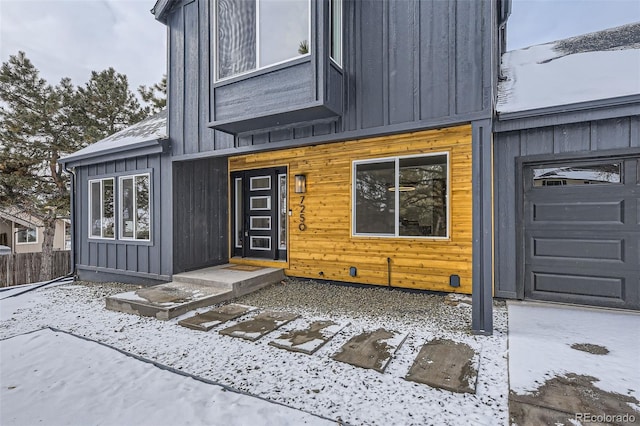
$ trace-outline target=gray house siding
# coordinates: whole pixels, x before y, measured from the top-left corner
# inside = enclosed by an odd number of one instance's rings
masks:
[[[514,298],[524,298],[524,292],[522,284],[522,261],[517,257],[523,237],[520,233],[523,227],[521,215],[522,209],[522,164],[530,160],[547,158],[557,161],[579,158],[593,158],[608,156],[629,154],[636,155],[640,154],[640,115],[624,116],[602,120],[579,121],[580,117],[591,117],[598,114],[592,111],[581,113],[575,113],[565,119],[570,123],[544,126],[544,118],[536,117],[525,118],[508,122],[496,122],[496,128],[515,128],[520,129],[496,133],[494,137],[494,180],[495,252],[495,295],[499,297]],[[615,115],[611,110],[600,111],[600,115]],[[558,117],[550,117],[546,119],[552,122]]]
[[[216,101],[212,78],[211,1],[194,0],[180,2],[169,14],[169,133],[172,143],[172,153],[176,159],[198,158],[222,149],[226,155],[256,147],[265,150],[264,144],[278,143],[279,147],[310,143],[319,143],[466,123],[491,117],[491,107],[493,74],[491,57],[497,54],[491,43],[497,39],[495,2],[458,0],[430,2],[418,1],[344,1],[344,46],[342,104],[343,115],[337,117],[306,121],[278,128],[267,128],[233,136],[210,128],[209,120],[216,121]],[[229,116],[231,109],[217,112],[224,118]],[[328,71],[329,78],[339,78],[339,73]],[[223,90],[236,90],[232,86],[239,83],[231,83]],[[288,102],[288,96],[282,96],[280,102]],[[273,90],[264,86],[261,90]]]
[[[227,184],[227,158],[213,158],[193,161],[176,162],[173,169],[174,183],[174,224],[173,231],[174,249],[173,272],[177,273],[189,270],[226,263],[228,259],[228,224],[227,211],[228,207]]]
[[[77,267],[80,278],[97,281],[115,280],[129,282],[153,282],[169,280],[172,273],[172,234],[165,231],[171,225],[171,163],[168,156],[159,154],[119,159],[106,162],[76,167],[76,188],[78,200],[86,200],[76,204],[76,229],[75,248]],[[116,185],[116,222],[118,217],[118,177],[148,172],[151,174],[151,241],[139,241],[100,239],[90,238],[88,226],[89,208],[88,197],[89,191],[88,182],[93,179],[114,177]]]

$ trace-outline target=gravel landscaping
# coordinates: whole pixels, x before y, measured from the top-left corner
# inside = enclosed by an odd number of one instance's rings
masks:
[[[299,279],[287,279],[281,282],[233,301],[257,307],[256,314],[267,309],[297,313],[300,317],[255,342],[222,335],[219,326],[206,333],[178,326],[177,322],[192,313],[167,321],[105,310],[105,297],[139,288],[135,286],[113,283],[75,283],[40,289],[17,297],[3,300],[0,315],[0,340],[46,327],[52,327],[94,340],[172,368],[304,411],[350,424],[417,424],[508,424],[507,313],[504,302],[494,302],[494,336],[475,336],[470,333],[471,309],[467,296],[420,293],[383,288],[345,286]],[[478,356],[479,368],[475,394],[450,392],[406,380],[406,376],[423,345],[435,339],[448,339],[469,345]],[[351,337],[364,331],[372,331],[380,328],[396,331],[407,336],[383,373],[338,362],[332,358]],[[282,333],[299,329],[303,323],[317,320],[329,320],[348,325],[312,355],[291,352],[268,345]],[[246,316],[227,322],[225,328],[243,320]]]

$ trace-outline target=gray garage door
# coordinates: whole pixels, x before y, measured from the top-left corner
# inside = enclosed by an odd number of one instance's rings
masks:
[[[636,158],[613,159],[577,163],[545,164],[525,167],[523,173],[524,194],[523,243],[525,298],[640,310],[640,161]]]

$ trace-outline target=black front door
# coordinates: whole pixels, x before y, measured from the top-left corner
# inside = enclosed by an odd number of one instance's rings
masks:
[[[234,172],[231,174],[232,188],[232,244],[234,256],[286,260],[286,224],[287,220],[286,199],[287,178],[285,167]]]

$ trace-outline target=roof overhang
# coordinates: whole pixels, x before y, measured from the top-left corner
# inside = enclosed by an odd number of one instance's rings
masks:
[[[107,149],[86,153],[72,154],[57,161],[69,168],[82,166],[111,161],[127,157],[134,157],[153,154],[158,154],[168,152],[170,145],[168,138],[155,138],[142,141],[132,144],[111,147]]]
[[[151,9],[151,13],[155,15],[155,19],[165,24],[167,23],[167,16],[175,0],[157,0],[153,8]]]
[[[587,121],[607,119],[640,115],[640,94],[619,97],[595,100],[528,110],[508,112],[497,112],[497,119],[494,124],[494,131],[502,132],[532,128],[574,123]]]

